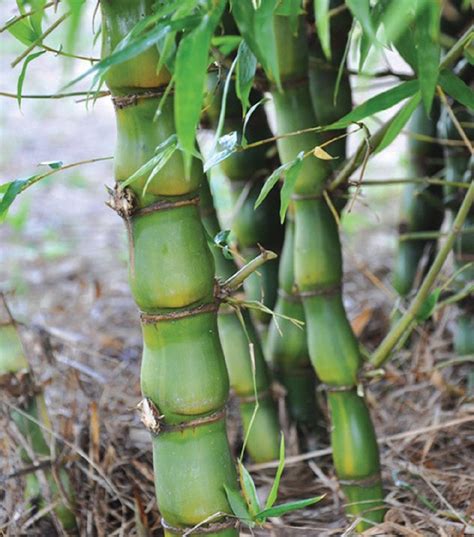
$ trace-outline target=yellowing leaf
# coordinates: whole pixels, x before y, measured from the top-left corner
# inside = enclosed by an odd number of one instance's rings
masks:
[[[333,160],[335,157],[332,156],[321,147],[320,146],[316,146],[313,151],[313,155],[317,158],[323,160]]]

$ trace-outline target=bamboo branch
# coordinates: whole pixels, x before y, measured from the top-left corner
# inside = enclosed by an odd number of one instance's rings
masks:
[[[262,248],[260,254],[248,263],[245,265],[232,276],[226,280],[222,286],[225,290],[230,291],[236,290],[248,277],[266,262],[279,257],[276,253]]]
[[[411,326],[421,308],[428,297],[431,289],[451,250],[474,201],[474,180],[470,185],[465,197],[459,209],[450,231],[445,242],[439,251],[416,296],[407,310],[396,324],[390,331],[379,346],[374,352],[370,361],[373,367],[378,368],[389,358],[390,354],[399,341],[401,337],[412,330],[413,326]]]
[[[469,186],[468,183],[449,181],[438,178],[424,178],[420,177],[418,178],[383,179],[374,179],[364,180],[361,184],[361,186],[392,186],[410,184],[422,184],[431,185],[429,184],[454,187],[468,190]],[[356,185],[349,181],[349,186],[354,186]]]
[[[399,235],[399,241],[418,240],[425,240],[436,239],[450,235],[449,233],[437,231],[420,231],[418,232],[414,232],[404,233]],[[459,235],[466,235],[474,233],[474,227],[466,227],[460,230]]]
[[[39,12],[57,4],[57,0],[54,0],[44,5],[41,9],[31,10],[16,16],[6,22],[0,29],[0,34],[6,30],[18,22],[25,18],[27,18]]]

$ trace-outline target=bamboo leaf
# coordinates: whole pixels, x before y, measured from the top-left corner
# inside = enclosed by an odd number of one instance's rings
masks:
[[[261,98],[258,102],[251,106],[249,110],[245,116],[242,129],[242,136],[241,143],[242,147],[246,147],[247,143],[246,136],[246,130],[251,117],[256,110],[266,102],[270,100],[266,97]]]
[[[287,210],[292,196],[299,172],[303,164],[304,152],[301,151],[296,158],[286,170],[285,177],[280,194],[280,218],[282,224],[284,222]]]
[[[330,0],[314,0],[314,9],[316,26],[318,35],[322,49],[327,59],[331,60],[330,32],[330,21],[329,14]]]
[[[243,37],[270,79],[276,83],[278,88],[281,89],[277,52],[277,47],[273,23],[273,13],[275,8],[278,4],[278,0],[268,0],[255,4],[250,0],[232,0],[232,10],[234,18]]]
[[[255,485],[255,484],[250,474],[240,460],[238,460],[239,477],[241,488],[243,495],[248,507],[252,520],[260,510],[260,506]]]
[[[284,436],[282,433],[281,436],[279,454],[279,462],[277,470],[273,484],[265,504],[265,509],[271,508],[274,504],[277,498],[278,491],[281,478],[284,469],[285,463],[285,443]]]
[[[415,318],[420,322],[428,320],[432,315],[435,310],[438,301],[441,293],[441,288],[436,288],[431,292],[421,306]]]
[[[68,21],[65,41],[68,52],[74,52],[77,41],[77,37],[82,17],[86,4],[85,0],[66,0],[66,4],[67,4],[70,15]]]
[[[381,23],[383,14],[389,1],[390,0],[379,0],[371,10],[371,15],[374,31],[377,35],[377,31]],[[369,52],[372,45],[372,42],[368,35],[363,31],[360,41],[359,57],[359,71],[361,71],[366,60]]]
[[[304,508],[308,506],[312,505],[322,500],[325,495],[319,496],[278,505],[262,511],[258,513],[257,517],[257,521],[261,522],[270,517],[278,517],[283,515],[289,512]]]
[[[21,109],[22,95],[22,91],[25,78],[28,66],[31,62],[46,52],[47,51],[43,50],[29,55],[24,60],[20,74],[18,78],[17,85],[17,100],[19,108]]]
[[[198,26],[192,30],[181,39],[176,57],[175,72],[175,119],[177,136],[181,147],[185,153],[185,165],[187,175],[190,170],[191,160],[190,155],[194,150],[196,129],[199,122],[205,87],[210,45],[213,33],[220,19],[226,4],[226,0],[216,0],[209,12],[204,14]]]
[[[29,46],[38,38],[40,34],[38,34],[34,31],[29,22],[28,19],[22,19],[8,27],[8,32],[19,41],[25,45]]]
[[[255,75],[257,64],[257,60],[256,58],[245,41],[241,41],[237,54],[236,81],[236,93],[242,105],[242,112],[244,117],[250,105],[249,97]]]
[[[265,182],[259,195],[255,203],[254,208],[256,209],[264,200],[272,189],[277,183],[282,175],[287,169],[293,165],[296,159],[289,162],[281,165],[275,169]]]
[[[410,118],[421,100],[421,93],[417,92],[400,110],[391,121],[389,126],[378,146],[375,150],[376,154],[389,146],[402,130]]]
[[[47,166],[51,169],[53,170],[57,170],[61,168],[63,165],[64,164],[63,161],[43,161],[38,164],[42,166]]]
[[[235,131],[223,136],[218,140],[217,147],[222,149],[222,150],[214,152],[206,161],[204,165],[204,171],[205,173],[212,168],[229,157],[237,151],[238,145],[238,133]]]
[[[376,36],[374,26],[371,15],[370,8],[370,4],[369,0],[346,0],[346,3],[352,13],[354,17],[360,24],[364,32],[373,43],[376,42]]]
[[[321,147],[320,146],[316,146],[313,151],[313,155],[317,158],[323,160],[335,160],[333,159],[337,158],[332,156]]]
[[[169,160],[173,155],[177,149],[177,142],[168,147],[159,155],[155,165],[152,170],[144,186],[142,194],[144,197],[151,182],[163,168]]]
[[[5,183],[0,186],[0,194],[3,194],[2,198],[0,202],[0,223],[4,220],[10,207],[18,195],[32,182],[38,177],[38,175],[34,175],[26,178],[17,179],[13,181]]]
[[[344,116],[339,120],[324,128],[326,129],[339,129],[344,128],[351,124],[362,120],[377,113],[392,107],[401,101],[415,94],[419,88],[417,80],[403,82],[396,86],[369,99],[365,102],[355,108],[349,113]]]
[[[449,70],[443,70],[439,76],[439,83],[444,91],[453,98],[465,106],[470,109],[474,109],[474,90],[468,86],[465,82]]]
[[[439,0],[433,0],[422,9],[419,8],[420,3],[424,3],[425,0],[417,0],[416,4],[419,11],[418,17],[415,22],[414,33],[414,40],[416,49],[417,61],[417,72],[419,80],[423,104],[427,113],[430,112],[434,96],[439,71],[440,51],[439,39],[440,29],[441,7]]]
[[[254,527],[255,525],[248,510],[247,506],[244,500],[239,492],[230,488],[224,484],[224,489],[230,506],[235,516],[241,521],[250,527]]]

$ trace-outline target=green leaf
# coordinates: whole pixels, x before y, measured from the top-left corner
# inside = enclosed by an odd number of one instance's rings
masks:
[[[283,224],[290,201],[293,193],[297,178],[303,163],[304,151],[301,151],[291,165],[287,168],[282,188],[280,194],[280,219],[282,224]]]
[[[254,208],[256,209],[264,200],[272,189],[277,183],[282,175],[288,168],[292,166],[296,159],[281,165],[275,169],[265,182],[255,203]]]
[[[60,169],[63,165],[64,163],[61,161],[44,161],[39,163],[39,165],[42,165],[47,166],[51,169],[55,170]]]
[[[441,288],[435,288],[429,295],[421,306],[417,314],[416,315],[416,319],[420,322],[426,321],[430,318],[434,311],[436,307],[441,292]]]
[[[17,196],[32,182],[39,176],[35,175],[25,178],[19,179],[0,185],[0,194],[3,194],[2,198],[0,202],[0,223],[4,220],[11,205],[14,201]]]
[[[224,483],[224,488],[228,502],[235,516],[241,521],[251,528],[255,526],[255,524],[252,519],[245,502],[240,493],[236,490],[231,489],[226,485]]]
[[[271,508],[274,504],[277,498],[278,491],[281,478],[284,469],[285,463],[285,443],[284,436],[282,433],[281,436],[279,454],[279,462],[277,470],[273,484],[265,504],[265,509]]]
[[[194,151],[196,129],[199,122],[206,81],[210,45],[213,33],[222,15],[226,4],[226,0],[216,0],[212,5],[212,9],[203,16],[198,26],[192,30],[181,39],[176,57],[175,72],[175,119],[177,136],[181,147],[188,156],[185,160],[186,174],[190,172],[191,159],[189,155]]]
[[[369,0],[346,0],[346,3],[352,13],[354,17],[360,24],[364,32],[373,43],[377,42],[376,41],[376,36],[374,26],[371,15],[370,8],[370,4]]]
[[[414,112],[421,100],[421,93],[417,92],[399,111],[390,122],[388,128],[379,144],[375,149],[375,153],[377,153],[389,146],[398,135],[404,127]]]
[[[65,46],[68,52],[74,52],[75,48],[77,44],[77,38],[81,23],[82,15],[83,15],[86,4],[85,0],[66,0],[67,7],[70,14],[68,18],[67,28],[65,42]]]
[[[234,50],[238,48],[243,41],[241,36],[237,35],[223,35],[221,36],[214,36],[211,41],[213,47],[218,48],[220,53],[225,56],[229,56]]]
[[[214,139],[213,146],[212,150],[214,151],[217,146],[218,141],[221,136],[224,125],[226,109],[227,101],[228,94],[233,73],[236,67],[238,59],[238,56],[236,56],[227,74],[223,89],[220,109],[218,121],[216,126]]]
[[[465,82],[449,70],[443,70],[439,76],[439,83],[444,91],[453,98],[465,106],[470,109],[474,109],[474,90],[468,86]]]
[[[381,23],[382,17],[387,5],[390,0],[379,0],[371,10],[371,17],[374,30],[375,34],[377,34],[377,31]],[[360,40],[359,61],[359,71],[361,71],[366,60],[369,52],[372,45],[372,41],[367,34],[363,32]]]
[[[435,92],[439,71],[440,51],[441,51],[439,42],[441,11],[441,5],[438,0],[434,0],[420,10],[414,26],[414,39],[417,57],[417,72],[419,80],[423,104],[427,113],[430,112]],[[418,8],[420,2],[424,4],[425,0],[417,0],[416,4]]]
[[[281,86],[277,51],[277,46],[273,23],[273,13],[275,8],[278,4],[278,0],[266,0],[256,5],[250,0],[232,0],[232,12],[241,34],[254,54],[262,66],[270,80],[276,83],[277,87],[281,90]]]
[[[8,28],[8,32],[19,41],[25,45],[30,46],[39,36],[33,29],[27,19],[21,19],[12,25]]]
[[[355,108],[349,113],[344,116],[339,120],[324,128],[327,129],[339,129],[344,128],[351,124],[362,120],[377,113],[392,107],[401,101],[415,94],[419,90],[418,81],[414,80],[412,81],[406,81],[396,86],[369,99],[365,102]]]
[[[298,31],[298,18],[300,14],[305,14],[305,12],[302,8],[302,0],[280,0],[276,7],[274,13],[281,16],[287,16],[290,20],[290,27],[292,32],[296,35]]]
[[[240,460],[238,460],[238,464],[239,478],[242,492],[250,513],[253,519],[260,510],[261,508],[259,502],[255,484],[250,474]]]
[[[236,81],[235,87],[237,96],[241,102],[243,115],[244,117],[250,105],[249,98],[253,83],[257,66],[257,60],[256,58],[245,41],[241,41],[237,54]]]
[[[173,155],[177,149],[177,142],[168,147],[162,152],[158,155],[157,160],[144,186],[142,194],[144,197],[151,182],[163,168],[169,160]]]
[[[19,108],[21,109],[22,95],[22,91],[25,78],[27,70],[29,63],[45,53],[47,51],[43,50],[29,55],[24,60],[20,74],[18,78],[17,85],[17,100]]]
[[[206,161],[204,165],[204,171],[205,173],[213,167],[226,159],[238,150],[238,133],[234,131],[218,139],[217,148],[222,150],[215,151]]]
[[[318,36],[321,44],[322,49],[327,59],[330,60],[331,58],[330,31],[330,21],[329,14],[330,0],[314,0],[314,5],[315,19]]]
[[[245,116],[242,129],[242,136],[241,143],[242,147],[246,147],[247,143],[246,136],[246,130],[249,122],[254,112],[261,106],[266,102],[270,101],[267,97],[263,97],[263,98],[253,105],[250,108]]]
[[[322,500],[326,496],[324,495],[319,496],[278,505],[262,511],[258,513],[257,518],[256,516],[257,521],[265,521],[266,518],[273,517],[278,517],[283,515],[289,512],[304,508],[308,506],[312,505]]]

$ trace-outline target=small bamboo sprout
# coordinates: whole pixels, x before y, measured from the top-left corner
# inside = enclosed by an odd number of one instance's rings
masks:
[[[261,462],[278,459],[280,431],[276,406],[272,398],[270,374],[262,352],[261,344],[248,311],[242,310],[240,319],[235,309],[227,305],[222,305],[218,313],[218,323],[220,339],[223,349],[230,380],[230,384],[238,400],[245,437],[248,433],[247,451],[255,462]],[[201,216],[206,232],[215,237],[220,230],[208,182],[203,180],[201,187]],[[226,281],[236,272],[236,266],[232,259],[227,259],[218,248],[213,248],[217,276]],[[256,404],[258,408],[252,421]],[[255,394],[254,389],[254,377],[255,381]]]
[[[143,168],[156,154],[156,148],[175,134],[173,94],[162,101],[163,92],[170,80],[170,75],[164,66],[157,74],[158,56],[157,48],[153,46],[134,59],[113,67],[106,74],[105,81],[111,91],[116,109],[117,139],[115,166],[116,186],[111,204],[124,219],[129,234],[130,254],[129,276],[132,293],[140,310],[144,344],[141,374],[141,385],[144,398],[141,405],[143,421],[152,434],[156,494],[166,536],[181,535],[199,523],[209,536],[235,537],[237,533],[224,487],[237,492],[237,478],[226,435],[225,410],[229,387],[228,376],[218,333],[215,269],[198,209],[200,183],[204,180],[199,160],[193,160],[190,177],[186,177],[182,153],[176,148],[158,172]],[[101,0],[103,55],[107,56],[137,23],[152,12],[153,1]],[[162,104],[159,120],[154,121],[156,110]],[[123,182],[131,177],[135,179],[125,188]]]
[[[21,459],[28,464],[32,464],[31,454],[41,459],[50,459],[52,455],[51,451],[52,439],[45,429],[51,429],[51,423],[48,416],[44,399],[41,390],[36,384],[22,345],[17,326],[8,308],[4,295],[0,293],[0,389],[3,395],[9,398],[15,408],[11,410],[10,415],[18,430],[25,440],[31,451],[21,449]],[[28,473],[26,477],[25,498],[33,504],[37,503],[41,508],[49,504],[48,500],[56,504],[54,512],[61,525],[66,532],[75,532],[76,526],[76,520],[74,512],[74,493],[67,472],[63,466],[55,469],[48,468],[43,470],[48,490],[43,490],[38,477],[36,473]],[[42,496],[45,492],[50,495],[48,499]]]

